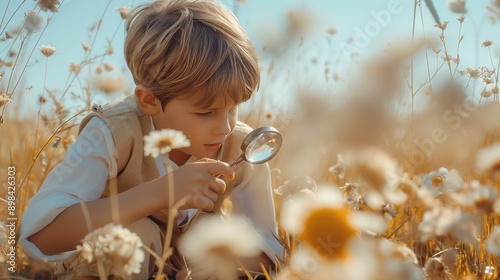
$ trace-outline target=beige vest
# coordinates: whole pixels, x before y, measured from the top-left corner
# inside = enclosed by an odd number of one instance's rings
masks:
[[[110,129],[116,149],[117,157],[117,176],[115,180],[108,180],[107,184],[102,196],[106,197],[110,195],[110,186],[115,185],[118,193],[134,187],[140,184],[160,177],[154,158],[150,157],[145,157],[143,147],[143,136],[148,134],[151,130],[151,123],[150,118],[139,107],[133,94],[123,99],[117,100],[102,107],[98,106],[94,106],[92,112],[82,120],[80,127],[80,133],[92,117],[98,117],[104,121]],[[240,146],[243,139],[252,129],[242,122],[237,122],[236,126],[232,133],[228,136],[219,153],[218,159],[227,162],[231,161],[241,153]],[[224,199],[231,193],[234,186],[239,184],[243,179],[247,163],[243,162],[234,167],[236,178],[230,182],[226,182],[226,192],[216,203],[216,207],[220,207]],[[151,216],[163,228],[165,228],[167,219],[166,210]],[[180,233],[178,227],[174,226],[174,239],[173,244],[176,244],[176,238]],[[187,229],[183,227],[183,232]]]

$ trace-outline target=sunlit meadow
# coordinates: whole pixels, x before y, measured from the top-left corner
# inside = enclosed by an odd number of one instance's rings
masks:
[[[355,38],[345,43],[335,39],[343,32],[334,25],[317,25],[315,14],[304,10],[287,10],[276,34],[262,30],[256,44],[262,59],[263,82],[255,97],[242,107],[240,119],[255,127],[271,124],[283,134],[284,143],[279,155],[270,162],[279,228],[278,239],[284,249],[273,271],[265,270],[263,278],[273,279],[500,279],[500,112],[499,85],[500,53],[498,45],[500,29],[500,0],[474,1],[473,5],[483,5],[480,25],[467,15],[468,1],[416,1],[412,2],[413,17],[407,19],[408,36],[377,50],[360,48]],[[44,32],[58,28],[54,21],[64,10],[64,0],[13,1],[3,0],[8,4],[0,17],[0,277],[18,279],[71,279],[71,275],[53,275],[52,264],[29,259],[18,245],[19,230],[23,211],[52,168],[62,160],[68,147],[75,141],[78,124],[82,117],[102,103],[131,93],[132,87],[126,71],[110,62],[118,45],[112,45],[115,34],[123,34],[123,22],[130,10],[116,1],[108,1],[102,15],[76,43],[80,49],[67,63],[68,75],[60,78],[60,87],[45,86],[51,73],[51,58],[64,49],[44,43]],[[204,226],[191,226],[183,244],[187,256],[218,267],[222,279],[234,279],[236,272],[253,273],[229,263],[230,258],[253,255],[260,241],[240,216],[232,216],[228,207],[224,224],[221,219],[205,220]],[[77,249],[86,260],[98,259],[102,273],[112,272],[116,275],[133,275],[146,254],[151,254],[134,235],[119,225],[108,225],[89,234]],[[479,40],[477,33],[465,32],[472,23],[480,33],[482,27],[494,30],[495,37]],[[444,18],[434,8],[445,5],[454,17]],[[309,55],[317,47],[328,48],[329,54],[317,57]],[[171,252],[165,249],[163,256],[154,255],[160,268]],[[462,49],[463,40],[473,41],[475,53]],[[245,10],[246,1],[233,1],[232,10]],[[310,46],[311,35],[319,33],[323,39]],[[106,26],[109,17],[116,19],[116,26]],[[34,65],[42,66],[43,71],[31,71]],[[105,44],[98,43],[97,37],[106,37]],[[109,34],[102,34],[104,30],[114,30]]]

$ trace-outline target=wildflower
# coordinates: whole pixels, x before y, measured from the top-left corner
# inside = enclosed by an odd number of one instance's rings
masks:
[[[131,10],[130,7],[129,7],[120,6],[116,8],[117,12],[118,10],[122,19],[127,19]]]
[[[338,29],[334,27],[329,27],[331,28],[328,28],[326,32],[328,32],[326,33],[332,36],[338,33]]]
[[[231,215],[230,219],[224,220],[217,216],[208,216],[194,223],[180,240],[179,246],[180,250],[188,260],[197,263],[218,259],[237,258],[252,257],[258,255],[261,251],[261,240],[253,228],[244,217],[236,215]]]
[[[104,65],[104,69],[109,72],[115,70],[115,66],[112,63],[108,62],[104,62],[103,65]]]
[[[340,187],[341,191],[342,189],[344,193],[344,200],[343,198],[344,203],[352,209],[359,210],[361,205],[366,204],[357,184],[347,183],[342,187]]]
[[[500,142],[497,142],[489,146],[482,149],[477,153],[476,160],[476,165],[477,169],[484,172],[494,176],[498,173],[500,173]]]
[[[434,209],[424,212],[422,221],[418,227],[422,234],[423,242],[434,236],[438,236],[451,235],[461,241],[465,241],[473,243],[475,240],[476,228],[473,219],[469,216],[461,212],[461,209],[453,209],[442,207],[435,207]]]
[[[49,10],[52,12],[58,12],[58,8],[54,5],[56,5],[60,4],[59,0],[38,0],[38,5],[41,9],[45,11]]]
[[[101,228],[99,228],[88,234],[84,237],[82,244],[77,246],[77,251],[79,251],[82,257],[90,263],[95,259],[103,261],[104,267],[121,276],[135,274],[139,274],[141,265],[144,260],[145,256],[144,252],[141,248],[143,244],[138,236],[120,225],[109,224]],[[111,271],[107,271],[109,274]]]
[[[2,93],[0,93],[0,107],[1,107],[7,103],[7,102],[11,102],[12,104],[12,99],[11,99],[6,95]]]
[[[496,226],[491,232],[489,236],[486,241],[486,247],[488,251],[498,257],[500,257],[500,226]]]
[[[96,74],[102,74],[103,70],[102,66],[98,66],[95,71],[96,71]]]
[[[492,45],[494,43],[490,40],[485,40],[482,44],[483,47],[488,47]]]
[[[94,86],[98,89],[105,93],[109,94],[115,92],[117,92],[124,89],[124,87],[126,84],[125,78],[122,76],[115,77],[107,76],[99,76],[101,77],[97,77],[94,81]]]
[[[461,23],[463,23],[465,18],[464,16],[461,16],[456,19]]]
[[[114,53],[114,50],[111,44],[108,46],[107,53],[108,54],[110,55]]]
[[[450,55],[447,54],[441,58],[446,62],[453,61],[454,59],[454,57]]]
[[[73,73],[78,74],[81,70],[81,65],[79,64],[75,64],[77,63],[70,62],[70,71],[75,72]]]
[[[477,208],[482,210],[488,213],[491,213],[494,209],[494,205],[495,203],[498,199],[498,190],[487,186],[483,186],[475,190],[471,197],[474,204]]]
[[[368,184],[388,202],[392,204],[399,205],[403,203],[407,198],[406,194],[399,189],[399,179],[398,181],[399,166],[397,161],[382,150],[374,148],[370,148],[358,152],[354,157],[354,165]]]
[[[31,10],[25,13],[25,17],[24,15],[25,21],[23,27],[24,27],[27,33],[27,35],[30,35],[37,32],[40,28],[43,21],[43,18],[36,13],[35,11]]]
[[[437,27],[443,31],[446,29],[448,22],[449,21],[443,21],[445,22],[438,24],[433,25],[436,27]]]
[[[91,46],[86,44],[83,42],[81,43],[84,50],[85,51],[89,51],[91,48]]]
[[[394,205],[390,204],[384,204],[382,208],[382,216],[383,216],[385,221],[389,221],[393,220],[393,218],[399,213],[395,210]]]
[[[471,78],[475,79],[479,77],[480,75],[480,71],[477,69],[473,69],[469,67],[466,67],[465,72],[466,70],[467,74],[469,74]]]
[[[447,191],[455,191],[461,189],[463,186],[463,181],[457,172],[457,171],[453,170],[449,172],[446,168],[442,167],[437,171],[433,171],[426,175],[423,179],[421,183],[424,187],[428,188],[435,197],[440,195]]]
[[[47,46],[43,45],[39,47],[40,50],[44,56],[49,57],[54,53],[55,53],[56,49],[55,47],[48,45]]]
[[[325,277],[316,279],[331,279],[328,275],[336,275],[335,279],[341,280],[348,279],[373,279],[373,275],[377,275],[377,279],[401,279],[416,280],[424,279],[421,269],[415,266],[416,257],[414,253],[407,247],[385,239],[360,238],[349,241],[349,248],[353,255],[351,259],[341,262],[334,263],[328,274],[324,274]]]
[[[427,260],[424,267],[424,270],[428,278],[428,279],[432,280],[445,279],[445,272],[446,268],[444,264],[441,260],[442,259],[438,258],[432,257]]]
[[[299,192],[304,191],[308,191],[315,192],[317,188],[316,182],[311,177],[303,175],[298,175],[284,182],[285,183],[273,191],[278,195],[282,196],[284,199],[293,194]]]
[[[454,193],[449,196],[451,201],[457,203],[459,206],[472,208],[481,210],[487,213],[491,213],[495,211],[495,205],[499,197],[499,192],[497,189],[481,184],[478,180],[474,180],[466,185],[466,191],[459,193]]]
[[[466,13],[465,4],[465,0],[448,0],[447,2],[447,6],[449,10],[455,13]]]
[[[484,77],[483,80],[484,83],[488,85],[488,84],[492,84],[494,82],[492,78],[490,77]]]
[[[159,131],[151,131],[149,135],[144,136],[144,156],[149,156],[150,155],[155,158],[162,154],[169,153],[173,149],[177,149],[190,146],[190,142],[182,132],[177,130],[169,129],[163,129]]]
[[[491,90],[483,90],[481,93],[481,97],[486,98],[487,98],[491,97],[492,93]]]
[[[325,185],[318,188],[317,192],[313,195],[306,196],[302,195],[295,195],[285,202],[282,210],[281,223],[284,229],[294,235],[298,236],[302,241],[319,255],[325,259],[332,260],[345,258],[348,256],[347,245],[349,240],[356,235],[357,230],[365,230],[376,233],[383,233],[386,229],[386,225],[381,216],[365,212],[352,211],[343,204],[343,197],[340,191],[332,185]]]

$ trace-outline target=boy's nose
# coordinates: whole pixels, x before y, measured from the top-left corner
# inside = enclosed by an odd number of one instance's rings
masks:
[[[222,117],[218,120],[217,121],[216,125],[214,128],[214,134],[221,135],[226,135],[230,133],[231,131],[230,120],[228,116],[224,116],[226,117]]]

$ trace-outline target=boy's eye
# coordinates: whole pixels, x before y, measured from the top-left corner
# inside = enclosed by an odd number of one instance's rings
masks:
[[[201,116],[207,116],[213,113],[211,112],[199,112],[201,113],[196,113],[196,115]]]

